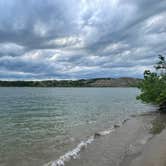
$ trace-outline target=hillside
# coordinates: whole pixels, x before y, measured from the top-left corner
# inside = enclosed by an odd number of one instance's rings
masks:
[[[0,87],[136,87],[141,80],[141,79],[125,77],[121,78],[99,78],[91,79],[73,80],[59,80],[61,81],[55,80],[35,81],[0,81]]]

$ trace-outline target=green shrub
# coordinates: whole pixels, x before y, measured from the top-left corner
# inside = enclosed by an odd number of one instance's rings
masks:
[[[157,104],[159,105],[165,103],[166,101],[166,62],[164,57],[160,55],[159,54],[159,59],[160,61],[155,65],[156,71],[157,72],[152,72],[148,70],[147,69],[144,73],[144,77],[143,81],[139,84],[139,87],[141,91],[141,94],[136,98],[142,100],[143,102]]]

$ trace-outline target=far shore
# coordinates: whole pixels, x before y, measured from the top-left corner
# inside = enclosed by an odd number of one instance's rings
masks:
[[[43,80],[33,81],[35,80],[29,81],[18,80],[8,81],[0,80],[0,87],[137,87],[141,79],[137,78],[127,77],[123,77],[119,78],[95,78],[89,79],[71,80]]]

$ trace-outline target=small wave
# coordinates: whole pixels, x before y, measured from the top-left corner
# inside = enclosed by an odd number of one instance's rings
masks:
[[[113,127],[111,129],[102,131],[100,132],[96,132],[94,135],[95,138],[99,136],[103,136],[108,135],[116,129]]]
[[[54,161],[52,161],[44,165],[45,166],[64,166],[66,161],[67,162],[70,161],[72,159],[76,159],[78,158],[80,153],[82,149],[84,149],[95,140],[96,137],[101,136],[109,135],[111,133],[118,127],[121,127],[124,123],[128,121],[130,119],[126,119],[121,122],[114,124],[110,129],[99,132],[96,132],[95,134],[85,141],[82,141],[72,150],[59,157],[60,158]]]
[[[71,151],[68,152],[62,156],[57,160],[49,162],[50,163],[43,165],[46,166],[64,166],[65,164],[65,162],[72,160],[70,159],[74,159],[78,158],[79,154],[82,149],[86,148],[88,144],[90,144],[94,141],[94,137],[90,137],[87,141],[83,141],[79,144],[78,144],[76,148]]]

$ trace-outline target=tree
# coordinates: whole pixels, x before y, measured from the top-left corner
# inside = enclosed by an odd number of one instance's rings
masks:
[[[164,56],[160,55],[159,56],[159,62],[157,62],[155,66],[156,72],[152,72],[148,70],[147,69],[144,73],[144,77],[143,81],[139,84],[139,87],[141,91],[141,94],[136,98],[141,100],[144,102],[149,103],[156,104],[160,106],[166,110],[166,62]],[[164,107],[162,106],[165,105]],[[159,70],[159,74],[158,72]]]
[[[160,55],[157,57],[159,57],[159,61],[157,62],[155,66],[154,66],[157,71],[160,71],[160,75],[166,75],[166,61],[164,56]]]

